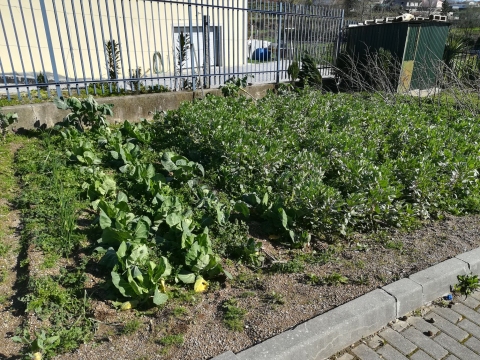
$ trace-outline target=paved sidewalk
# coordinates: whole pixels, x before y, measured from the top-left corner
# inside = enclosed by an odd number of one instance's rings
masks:
[[[462,296],[455,298],[453,303],[445,307],[434,305],[415,312],[413,316],[403,317],[372,337],[364,340],[344,350],[342,354],[330,359],[347,360],[359,359],[364,360],[429,360],[433,359],[440,360],[480,360],[480,291],[466,298]]]

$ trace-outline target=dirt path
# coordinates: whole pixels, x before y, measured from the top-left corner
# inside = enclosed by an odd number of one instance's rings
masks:
[[[12,201],[19,190],[15,180],[13,166],[14,155],[22,143],[14,140],[5,144],[0,143],[0,318],[0,359],[20,359],[21,345],[13,342],[11,338],[22,324],[24,320],[23,304],[20,300],[25,288],[25,280],[20,276],[24,272],[21,266],[24,255],[22,251],[20,239],[20,212],[14,209]]]

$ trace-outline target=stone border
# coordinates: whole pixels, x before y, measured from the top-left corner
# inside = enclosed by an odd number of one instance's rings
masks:
[[[113,110],[113,116],[107,119],[110,123],[118,122],[122,122],[126,119],[133,122],[137,121],[141,118],[152,119],[153,111],[177,110],[183,102],[197,99],[201,99],[208,94],[212,94],[218,96],[223,96],[220,89],[205,89],[193,92],[181,91],[133,95],[125,95],[110,97],[96,97],[97,102],[101,104],[105,103],[114,105]],[[2,113],[18,113],[18,123],[11,125],[19,129],[30,129],[37,128],[42,126],[51,127],[62,120],[70,111],[61,110],[57,109],[53,102],[41,102],[43,103],[26,104],[2,107]],[[247,93],[256,99],[264,98],[269,90],[275,89],[275,84],[259,84],[246,87]]]
[[[451,286],[457,282],[457,275],[463,275],[471,272],[480,276],[480,248],[462,254],[388,285],[370,292],[336,308],[314,318],[237,354],[227,351],[211,360],[276,360],[325,359],[344,349],[364,337],[371,335],[385,326],[392,320],[411,312],[451,291]]]

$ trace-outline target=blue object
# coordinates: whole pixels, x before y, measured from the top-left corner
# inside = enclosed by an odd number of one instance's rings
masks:
[[[444,296],[444,300],[451,301],[453,298],[451,294],[447,294],[449,295]]]
[[[266,48],[257,48],[254,52],[252,56],[252,60],[261,61],[267,61],[271,60],[271,52]]]

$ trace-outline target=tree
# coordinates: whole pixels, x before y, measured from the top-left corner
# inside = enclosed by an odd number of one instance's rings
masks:
[[[448,1],[446,0],[442,1],[441,14],[446,16],[447,15],[452,11],[452,7]]]

